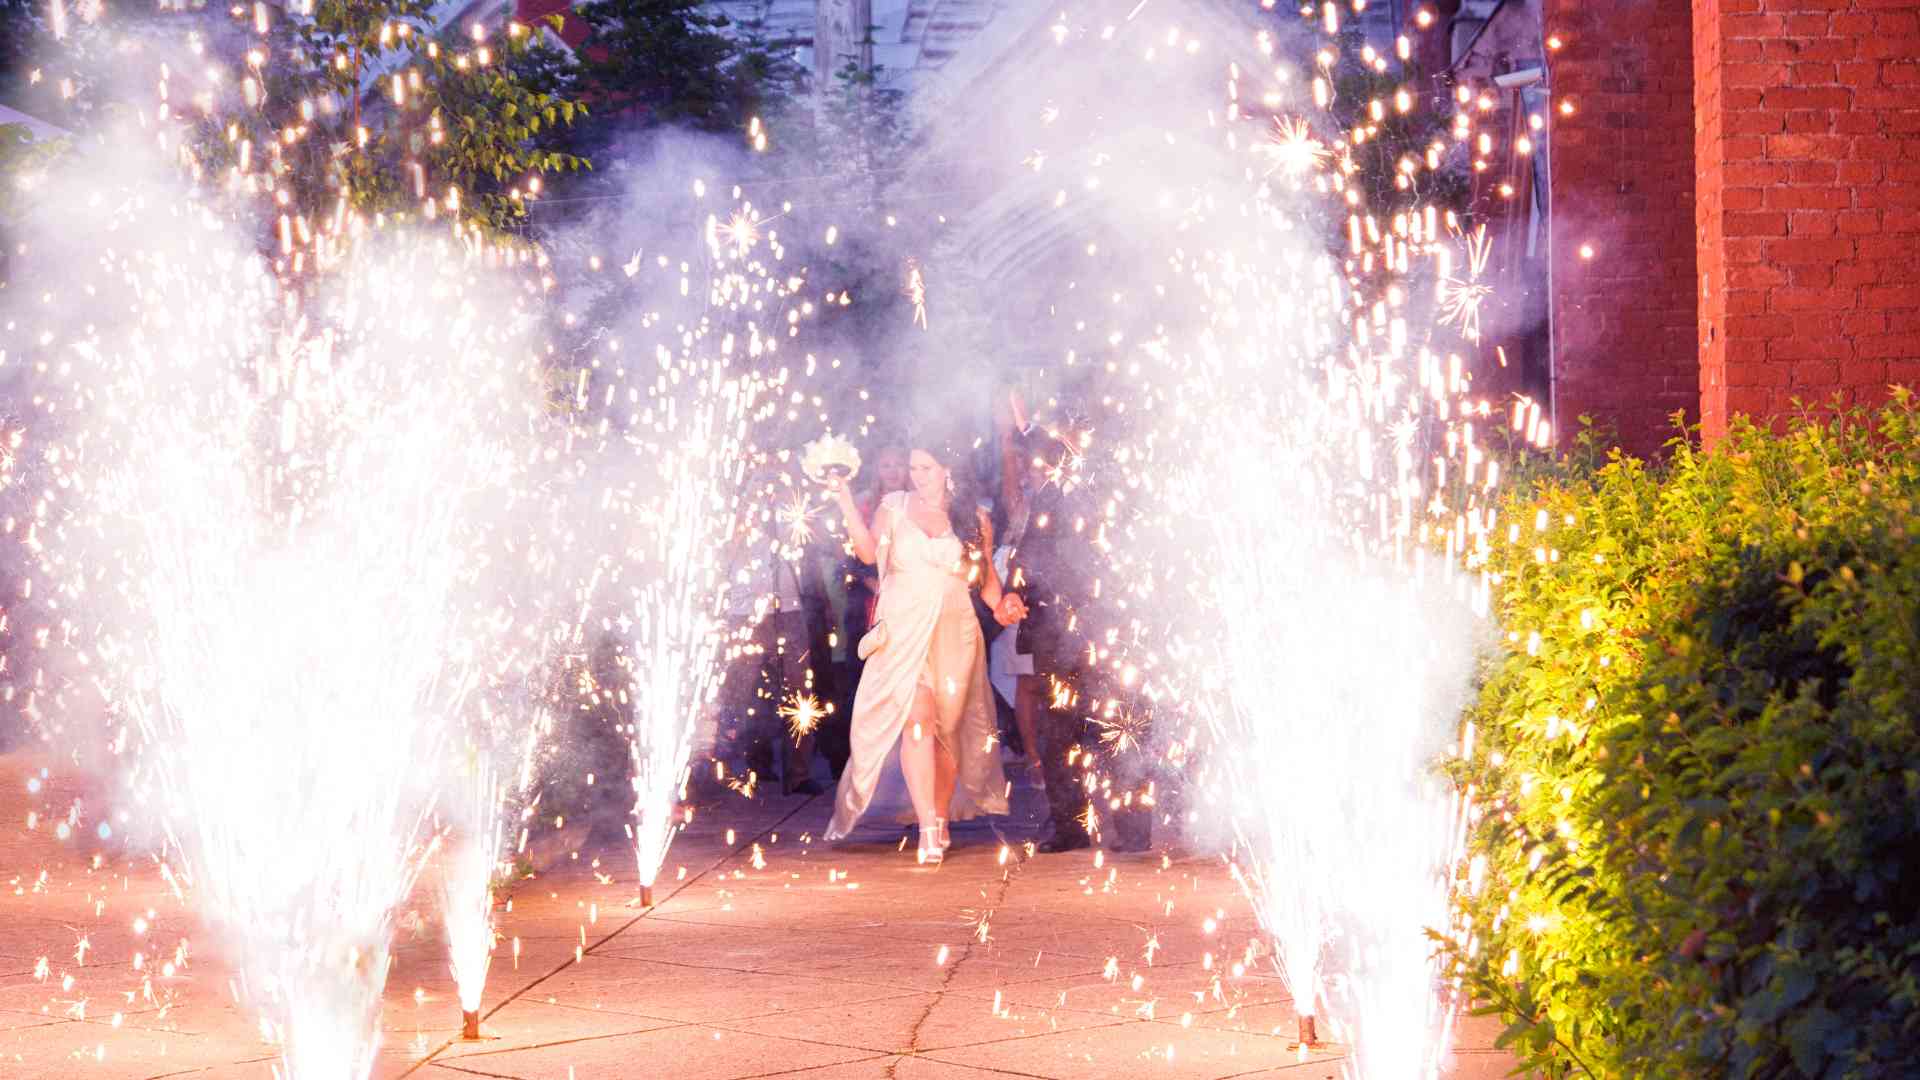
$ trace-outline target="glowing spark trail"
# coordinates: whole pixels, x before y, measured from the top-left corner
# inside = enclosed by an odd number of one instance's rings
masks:
[[[927,328],[926,287],[923,273],[916,259],[908,259],[907,264],[907,275],[905,293],[913,307],[913,322],[923,330]]]

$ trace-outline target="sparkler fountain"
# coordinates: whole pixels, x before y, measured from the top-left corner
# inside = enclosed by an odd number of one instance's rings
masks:
[[[654,459],[660,488],[645,497],[640,549],[654,574],[631,587],[626,619],[632,634],[629,693],[633,708],[631,752],[635,798],[634,840],[643,907],[654,905],[653,889],[673,835],[682,821],[675,815],[687,783],[699,712],[712,701],[724,635],[719,599],[724,596],[722,568],[713,553],[730,540],[743,478],[739,426],[747,415],[740,385],[695,380],[696,398],[683,413],[673,402],[659,416],[678,413],[678,426],[654,433],[658,441],[639,433],[626,445],[640,460]],[[671,373],[674,361],[663,357],[663,366]]]
[[[1449,804],[1421,777],[1437,758],[1465,688],[1473,637],[1445,583],[1421,581],[1416,567],[1395,562],[1394,529],[1412,521],[1390,509],[1424,502],[1411,448],[1394,446],[1410,417],[1393,405],[1391,344],[1368,356],[1363,370],[1328,359],[1329,343],[1340,341],[1338,317],[1301,301],[1325,289],[1325,258],[1278,255],[1259,271],[1235,268],[1236,258],[1206,259],[1194,285],[1221,321],[1183,347],[1177,339],[1159,344],[1161,375],[1180,376],[1176,411],[1194,422],[1161,419],[1155,429],[1182,453],[1166,467],[1173,504],[1209,534],[1196,562],[1216,637],[1209,649],[1216,686],[1197,697],[1214,736],[1212,780],[1227,796],[1242,874],[1296,1001],[1303,1051],[1321,1040],[1317,1017],[1344,997],[1348,1019],[1333,1026],[1349,1034],[1360,1076],[1430,1075],[1404,1055],[1432,1045],[1411,1035],[1435,1030],[1434,1016],[1410,1012],[1398,995],[1432,1002],[1432,971],[1400,969],[1429,955],[1425,928],[1444,926]],[[1304,754],[1312,761],[1273,792],[1273,769]],[[1356,1036],[1367,1025],[1383,1033],[1377,1040]]]
[[[535,752],[552,733],[551,713],[534,704],[503,710],[481,698],[476,732],[448,783],[443,805],[452,828],[442,837],[439,886],[450,965],[461,1010],[462,1039],[482,1039],[480,1024],[481,1001],[498,937],[495,918],[496,886],[505,868],[512,865],[509,824],[532,813]],[[517,776],[502,777],[498,763],[502,760],[519,763]]]
[[[496,885],[514,866],[529,837],[526,824],[539,800],[537,787],[554,734],[554,657],[564,653],[576,628],[570,617],[573,592],[557,562],[569,507],[542,440],[527,443],[531,456],[515,474],[517,484],[490,519],[476,583],[467,591],[478,603],[470,613],[489,647],[483,679],[467,711],[442,801],[438,883],[450,964],[462,1013],[462,1039],[479,1040],[481,1000],[496,943]],[[547,418],[532,426],[537,434],[551,437],[558,425]],[[511,597],[511,606],[492,603],[497,597]]]
[[[651,350],[627,348],[615,337],[603,341],[576,391],[583,418],[582,443],[594,447],[580,477],[603,484],[591,512],[598,530],[585,541],[600,548],[593,558],[577,560],[588,621],[581,634],[616,632],[627,642],[622,686],[606,688],[631,706],[629,749],[634,797],[631,831],[643,907],[654,904],[656,883],[674,835],[689,820],[682,808],[702,716],[716,698],[727,639],[734,628],[726,620],[727,555],[741,534],[749,466],[760,456],[752,437],[756,425],[772,415],[787,372],[775,366],[782,339],[798,333],[794,323],[811,308],[793,298],[803,280],[780,273],[778,236],[762,234],[753,207],[743,204],[725,217],[709,213],[703,231],[704,259],[698,264],[637,256],[623,267],[644,301],[675,296],[692,299],[683,318],[671,321],[650,310],[630,327],[642,335],[661,332]],[[694,186],[697,201],[707,197],[704,183]]]
[[[1426,931],[1446,926],[1459,801],[1428,775],[1456,723],[1475,643],[1466,613],[1471,585],[1444,568],[1483,525],[1484,494],[1496,483],[1475,431],[1492,426],[1450,343],[1477,338],[1485,233],[1469,241],[1464,274],[1453,269],[1457,219],[1410,194],[1456,155],[1443,146],[1379,149],[1384,120],[1415,108],[1407,91],[1351,107],[1360,125],[1348,129],[1330,107],[1347,67],[1384,73],[1389,58],[1337,31],[1344,4],[1327,3],[1297,35],[1271,17],[1253,26],[1211,17],[1221,6],[1170,13],[1144,5],[1083,5],[1055,21],[1056,67],[1033,86],[1041,124],[1014,137],[1036,172],[1082,167],[1052,201],[1087,244],[1062,307],[1077,332],[1061,380],[1092,404],[1103,468],[1119,475],[1102,522],[1087,529],[1114,589],[1097,618],[1116,685],[1141,687],[1164,718],[1174,701],[1205,726],[1194,796],[1229,824],[1226,841],[1295,1002],[1303,1057],[1329,1032],[1353,1046],[1348,1073],[1368,1077],[1434,1076],[1452,1015]],[[1405,206],[1371,207],[1361,159],[1382,154],[1395,165],[1387,180]],[[1123,57],[1132,62],[1126,91],[1108,85]]]
[[[464,776],[456,779],[451,795],[467,828],[467,834],[456,839],[451,851],[443,858],[441,888],[451,971],[455,980],[462,1016],[462,1039],[481,1039],[480,1006],[495,939],[493,915],[493,883],[499,861],[501,816],[499,809],[505,797],[490,759],[476,753]]]
[[[39,494],[26,540],[30,571],[42,587],[44,682],[94,681],[110,690],[130,798],[163,834],[167,872],[236,953],[242,998],[259,1009],[290,1077],[365,1077],[373,1066],[392,921],[431,848],[430,822],[448,738],[495,647],[471,586],[479,519],[511,484],[536,393],[513,286],[488,268],[495,254],[444,235],[369,238],[330,276],[295,291],[270,277],[249,245],[244,217],[229,217],[160,179],[129,191],[113,170],[76,183],[78,215],[49,214],[48,281],[79,281],[20,325],[12,352],[32,374]]]

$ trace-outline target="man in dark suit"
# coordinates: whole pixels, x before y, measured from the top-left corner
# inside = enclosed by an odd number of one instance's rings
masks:
[[[1146,744],[1145,714],[1135,696],[1110,676],[1093,640],[1100,556],[1089,538],[1099,529],[1098,503],[1081,477],[1083,446],[1028,421],[1017,398],[1010,395],[1007,409],[996,411],[1004,478],[1010,478],[1005,503],[1015,504],[1013,483],[1025,483],[1020,500],[1027,514],[1009,562],[1007,588],[1017,591],[1025,615],[1018,625],[1018,650],[1032,656],[1034,675],[1044,685],[1046,706],[1037,725],[1042,770],[1052,821],[1052,835],[1038,846],[1042,852],[1057,853],[1089,847],[1096,838],[1115,851],[1145,851],[1151,840],[1151,750]]]
[[[1075,449],[1037,425],[1029,424],[1017,398],[1010,396],[1006,407],[995,412],[1008,506],[1021,502],[1026,510],[1024,528],[1012,547],[1006,584],[1025,609],[1017,628],[1018,650],[1033,657],[1033,679],[1041,680],[1048,705],[1037,719],[1039,754],[1052,823],[1052,835],[1038,846],[1042,852],[1056,853],[1089,847],[1086,774],[1091,763],[1085,747],[1087,725],[1080,696],[1084,692],[1089,664],[1075,609],[1094,596],[1094,580],[1084,564],[1093,557],[1074,527],[1079,515],[1064,467]],[[1049,478],[1042,485],[1031,482],[1036,473]]]

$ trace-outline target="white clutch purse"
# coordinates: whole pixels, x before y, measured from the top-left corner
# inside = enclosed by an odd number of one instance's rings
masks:
[[[857,657],[863,662],[885,647],[888,639],[887,627],[884,621],[875,623],[860,639],[856,646]]]

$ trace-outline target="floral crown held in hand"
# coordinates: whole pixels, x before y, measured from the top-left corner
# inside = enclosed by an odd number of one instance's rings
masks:
[[[861,459],[857,449],[848,440],[830,433],[804,445],[799,462],[802,472],[811,480],[824,485],[836,478],[848,484],[859,472]]]

